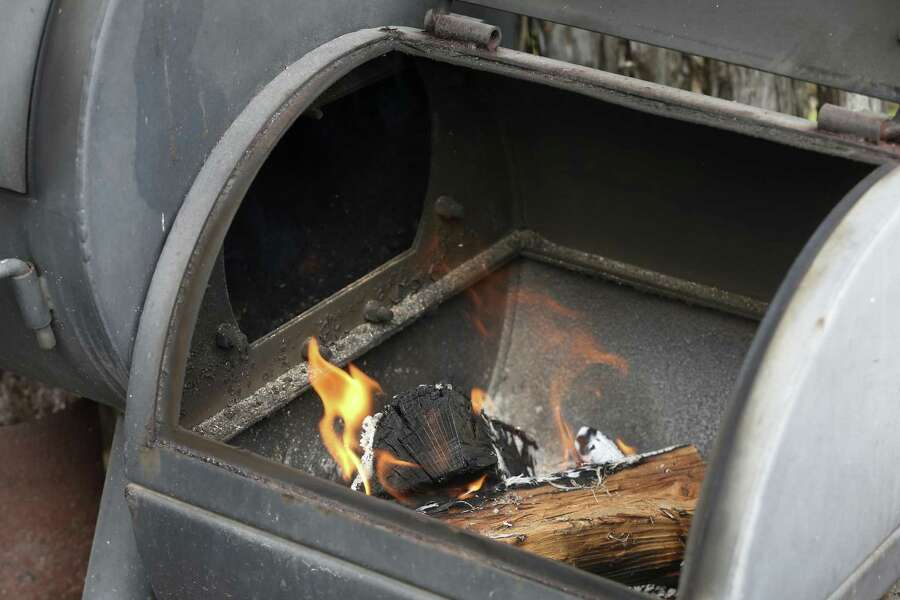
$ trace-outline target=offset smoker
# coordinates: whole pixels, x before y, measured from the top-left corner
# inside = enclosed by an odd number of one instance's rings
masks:
[[[139,282],[122,291],[142,308],[131,364],[126,420],[117,440],[125,450],[125,474],[112,472],[98,539],[128,540],[128,520],[114,504],[126,483],[138,551],[128,573],[141,569],[159,597],[241,596],[292,597],[304,588],[331,595],[488,597],[491,592],[537,598],[634,594],[616,584],[474,537],[333,483],[336,474],[315,433],[321,406],[308,391],[304,346],[311,335],[321,338],[339,364],[353,359],[391,391],[445,379],[462,388],[487,387],[504,419],[534,433],[545,448],[556,443],[550,423],[537,410],[558,371],[577,357],[577,345],[548,342],[544,312],[528,310],[529,297],[540,294],[577,315],[578,330],[629,360],[628,375],[597,368],[582,375],[564,399],[568,420],[604,427],[645,449],[681,442],[697,442],[712,464],[690,539],[680,593],[684,597],[875,595],[896,580],[900,502],[897,487],[896,321],[891,310],[900,292],[891,275],[898,156],[893,145],[822,132],[806,121],[484,45],[492,44],[490,27],[452,28],[445,38],[413,29],[346,27],[296,55],[287,68],[257,73],[258,88],[232,116],[217,118],[208,151],[165,164],[182,169],[187,195],[159,220],[163,252],[139,259],[156,267],[146,300]],[[81,323],[65,309],[62,289],[113,304],[112,280],[77,286],[48,277],[47,261],[11,248],[36,263],[47,281],[59,344],[37,372],[67,384],[74,332],[90,331],[110,342],[100,323],[118,323],[115,313]],[[97,582],[124,565],[98,543],[91,570]],[[833,74],[821,80],[895,98],[894,87],[854,83]],[[3,347],[16,369],[40,353]],[[85,375],[85,394],[104,386],[99,377]],[[117,392],[97,392],[95,397],[121,403]],[[472,325],[474,302],[491,307],[476,314],[480,327]],[[401,23],[385,16],[367,26]],[[125,227],[97,236],[126,236]],[[820,565],[798,570],[812,555]],[[125,357],[131,342],[121,333]]]

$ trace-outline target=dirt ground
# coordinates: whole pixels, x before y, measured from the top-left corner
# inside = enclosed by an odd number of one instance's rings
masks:
[[[75,397],[62,390],[42,385],[8,371],[0,370],[0,426],[9,425],[41,418],[62,410],[75,401]]]

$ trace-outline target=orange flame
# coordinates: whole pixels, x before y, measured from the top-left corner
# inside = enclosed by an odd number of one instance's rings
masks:
[[[635,447],[629,445],[620,438],[617,437],[615,440],[615,444],[619,449],[625,456],[631,456],[637,454],[637,451]]]
[[[348,366],[349,373],[330,363],[321,356],[317,340],[313,337],[310,341],[308,350],[310,383],[322,401],[325,413],[319,424],[320,437],[327,450],[339,466],[344,480],[349,482],[357,471],[361,474],[366,494],[371,494],[369,479],[371,475],[365,472],[359,457],[359,435],[363,419],[372,413],[372,398],[375,393],[380,393],[381,389],[378,383],[370,378],[352,364]],[[342,432],[339,437],[336,427],[339,420],[342,421]]]
[[[389,471],[394,467],[422,468],[418,464],[408,461],[400,459],[387,450],[380,449],[375,451],[375,468],[377,479],[383,488],[387,492],[396,499],[402,501],[406,499],[407,495],[390,485],[387,478]]]
[[[544,332],[544,339],[553,346],[564,347],[573,360],[560,367],[551,379],[549,390],[549,400],[553,416],[563,450],[563,462],[573,462],[578,465],[580,461],[570,425],[566,421],[562,413],[562,405],[565,394],[577,377],[592,365],[605,365],[614,368],[624,376],[628,374],[629,367],[627,361],[613,353],[606,352],[600,349],[592,337],[581,331],[574,332],[557,329]]]
[[[477,479],[471,482],[466,486],[464,491],[457,496],[457,499],[464,500],[470,497],[474,494],[481,489],[487,477],[487,473]]]
[[[470,397],[473,414],[478,415],[480,414],[485,406],[495,413],[495,408],[492,400],[483,389],[476,387],[471,389]]]
[[[502,272],[493,275],[483,282],[467,290],[472,310],[467,311],[470,322],[482,337],[491,338],[499,336],[503,313],[507,306],[515,306],[519,310],[528,311],[532,319],[540,329],[544,351],[549,355],[565,357],[563,364],[552,374],[549,383],[549,404],[563,451],[562,463],[579,462],[571,427],[563,416],[563,400],[573,384],[592,365],[607,365],[627,377],[629,366],[627,361],[616,354],[604,351],[592,337],[583,331],[579,312],[562,304],[550,295],[539,291],[507,286],[508,273]],[[472,390],[473,411],[479,412],[479,392]],[[600,397],[600,390],[595,390],[595,394]]]

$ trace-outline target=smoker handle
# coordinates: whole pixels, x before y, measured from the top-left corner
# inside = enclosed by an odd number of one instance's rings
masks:
[[[13,286],[16,299],[26,326],[34,331],[39,347],[44,350],[52,350],[56,344],[55,335],[51,327],[52,315],[46,298],[43,292],[35,267],[31,263],[15,258],[0,259],[0,279],[10,278]]]

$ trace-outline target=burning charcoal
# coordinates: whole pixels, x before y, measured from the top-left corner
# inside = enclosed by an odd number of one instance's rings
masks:
[[[460,482],[496,470],[498,461],[485,420],[472,413],[470,401],[445,383],[431,386],[421,386],[396,396],[386,408],[378,422],[374,437],[376,472],[380,471],[379,483],[393,495],[403,496]],[[379,462],[393,463],[384,468]]]
[[[602,433],[591,427],[582,426],[575,437],[575,444],[578,454],[579,459],[582,463],[589,464],[602,464],[619,460],[624,459],[624,454],[614,442],[608,438]]]
[[[484,415],[464,396],[447,384],[423,385],[394,397],[382,412],[367,418],[363,424],[360,444],[364,451],[361,461],[365,472],[371,474],[373,492],[401,499],[412,497],[419,500],[426,498],[465,498],[485,484],[501,481],[511,475],[533,475],[536,443],[522,431]],[[361,490],[364,481],[359,476],[352,487]]]

